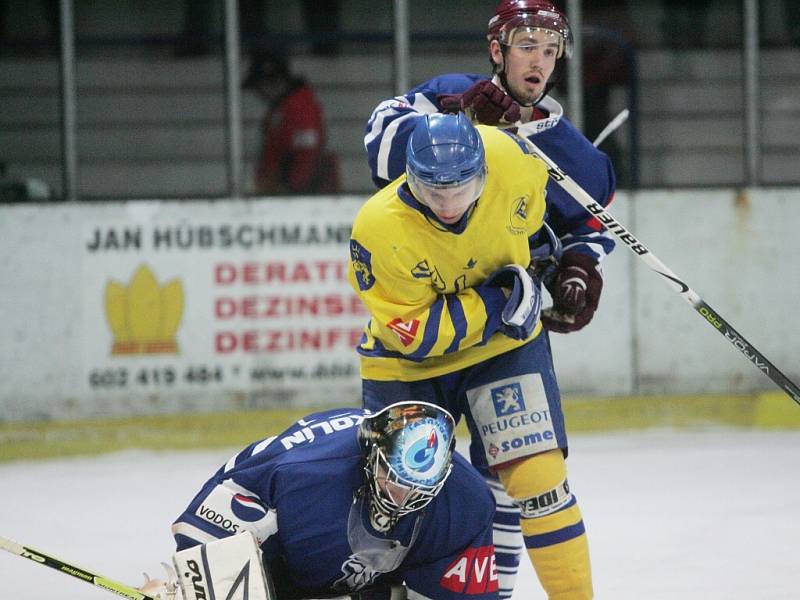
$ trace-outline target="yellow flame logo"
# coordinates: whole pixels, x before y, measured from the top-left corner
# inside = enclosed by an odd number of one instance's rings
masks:
[[[181,282],[175,279],[160,287],[153,273],[146,265],[141,265],[137,270],[127,287],[115,281],[109,281],[105,289],[105,304],[106,314],[114,339],[112,354],[116,355],[135,354],[155,354],[178,353],[178,347],[175,337],[180,323],[184,306],[184,296]]]

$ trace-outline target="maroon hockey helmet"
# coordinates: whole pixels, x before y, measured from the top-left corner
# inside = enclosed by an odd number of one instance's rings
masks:
[[[514,45],[517,34],[543,30],[554,37],[558,44],[555,69],[549,78],[542,94],[532,105],[536,105],[556,84],[563,74],[565,61],[572,56],[573,46],[572,32],[565,14],[549,0],[501,0],[494,15],[488,22],[487,39],[490,43],[496,39],[500,45],[501,53],[505,57],[508,48]],[[514,99],[522,105],[526,104],[514,95],[509,88],[504,65],[495,63],[490,47],[489,58],[494,73],[498,76],[502,85]],[[520,39],[525,40],[530,39],[525,35],[520,35]]]
[[[557,58],[571,57],[573,44],[572,35],[567,18],[563,12],[551,2],[547,0],[502,0],[497,7],[495,14],[488,22],[487,38],[489,42],[495,39],[504,45],[511,45],[513,41],[513,34],[518,28],[547,30],[557,33],[560,37],[560,44]]]

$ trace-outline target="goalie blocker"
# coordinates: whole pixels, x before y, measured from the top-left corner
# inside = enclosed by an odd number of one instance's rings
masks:
[[[192,547],[174,554],[173,561],[184,600],[277,600],[272,584],[264,568],[259,547],[251,531]]]

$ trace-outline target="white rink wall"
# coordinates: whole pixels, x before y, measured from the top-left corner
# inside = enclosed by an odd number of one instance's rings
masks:
[[[800,262],[795,258],[797,229],[800,222],[800,190],[795,188],[760,190],[695,190],[653,191],[619,195],[609,210],[665,264],[770,361],[794,382],[800,381],[800,319],[796,308],[800,302]],[[580,333],[552,337],[559,383],[565,393],[587,395],[740,393],[779,389],[633,253],[619,244],[605,263],[605,283],[599,309],[590,325]]]
[[[294,405],[358,403],[360,385],[354,346],[367,316],[346,281],[349,227],[363,197],[334,198],[102,203],[0,206],[0,421],[77,418],[201,410],[225,410]],[[800,295],[800,267],[794,246],[800,203],[799,189],[767,190],[692,190],[619,193],[611,209],[614,216],[786,375],[800,380],[800,320],[795,314]],[[552,337],[557,370],[564,394],[607,395],[682,393],[740,393],[773,389],[772,383],[626,248],[620,246],[607,260],[605,289],[594,321],[581,333]]]

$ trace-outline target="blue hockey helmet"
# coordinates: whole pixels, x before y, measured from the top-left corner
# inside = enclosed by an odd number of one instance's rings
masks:
[[[435,405],[423,402],[406,401],[393,404],[371,416],[367,416],[361,424],[360,433],[366,451],[366,470],[370,501],[370,517],[374,526],[382,530],[391,527],[399,517],[422,508],[428,504],[442,488],[452,468],[452,455],[455,447],[454,420],[450,413]]]
[[[417,200],[428,207],[444,222],[455,222],[481,196],[486,176],[486,164],[483,143],[478,132],[464,113],[450,114],[436,114],[424,115],[416,125],[407,143],[406,156],[406,170],[408,185]]]

